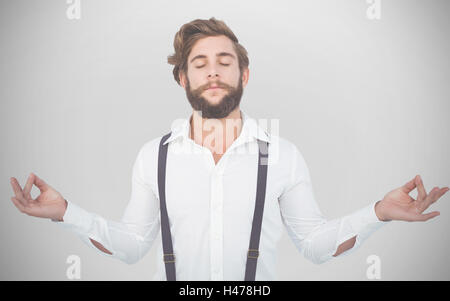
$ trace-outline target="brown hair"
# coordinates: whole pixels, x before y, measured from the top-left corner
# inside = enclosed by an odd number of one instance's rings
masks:
[[[224,35],[230,39],[233,43],[234,49],[236,51],[238,58],[240,72],[242,73],[244,69],[248,67],[249,61],[246,49],[240,44],[237,38],[228,26],[222,21],[213,17],[208,20],[197,19],[183,25],[175,35],[174,41],[173,46],[174,44],[175,54],[168,56],[168,63],[174,65],[173,72],[174,77],[178,84],[181,85],[179,76],[180,70],[187,74],[187,59],[194,45],[199,39],[211,36],[215,36]]]

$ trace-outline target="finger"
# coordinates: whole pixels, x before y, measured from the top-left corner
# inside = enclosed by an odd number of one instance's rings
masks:
[[[49,187],[47,183],[36,175],[34,173],[34,184],[39,188],[41,192],[45,192]]]
[[[11,183],[13,190],[15,194],[15,197],[24,205],[28,204],[27,203],[23,195],[23,192],[21,187],[17,180],[13,177],[11,179]]]
[[[425,203],[426,203],[427,207],[429,206],[438,200],[442,195],[446,193],[449,189],[448,187],[444,187],[440,189],[436,189],[433,194],[429,196]]]
[[[434,187],[429,193],[425,199],[422,203],[419,203],[419,208],[421,209],[421,213],[422,212],[428,208],[428,207],[431,203],[432,198],[433,198],[439,189],[438,187]]]
[[[41,217],[41,213],[40,212],[39,207],[32,203],[26,204],[28,205],[23,205],[17,198],[13,197],[11,197],[11,199],[16,207],[23,213],[24,213],[30,216]]]
[[[424,187],[423,182],[420,176],[418,176],[414,179],[416,179],[416,184],[418,192],[417,201],[421,202],[425,200],[426,196],[427,196],[426,191]]]
[[[28,178],[25,186],[23,190],[23,194],[24,198],[28,200],[31,199],[31,194],[30,194],[34,180],[34,176],[31,172]]]
[[[415,177],[411,180],[401,187],[401,188],[405,193],[409,194],[416,186],[416,180],[417,176]]]
[[[418,217],[417,221],[426,221],[430,219],[440,215],[440,212],[438,211],[434,211],[426,214],[423,214]]]
[[[19,210],[20,212],[25,213],[27,213],[24,211],[26,211],[25,207],[17,198],[13,197],[11,197],[11,199],[14,204]]]

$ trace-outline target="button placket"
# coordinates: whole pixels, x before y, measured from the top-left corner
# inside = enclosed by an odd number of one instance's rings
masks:
[[[223,188],[222,177],[220,173],[218,168],[215,168],[212,173],[211,188],[211,209],[210,213],[211,225],[210,229],[211,233],[211,248],[211,271],[213,280],[221,280],[223,277],[223,207]]]

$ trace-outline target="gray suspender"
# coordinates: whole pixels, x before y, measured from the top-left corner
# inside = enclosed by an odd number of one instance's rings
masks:
[[[264,205],[266,189],[268,154],[268,143],[257,139],[259,148],[258,165],[257,182],[256,199],[251,234],[249,248],[247,255],[247,261],[245,273],[245,281],[254,281],[256,272],[257,260],[259,256],[259,246],[261,229]],[[165,186],[167,153],[169,144],[162,145],[170,136],[171,132],[162,137],[159,147],[158,160],[158,185],[160,202],[161,222],[161,232],[163,248],[163,258],[165,265],[167,281],[176,281],[175,259],[175,255],[173,251],[170,228],[166,204]]]
[[[164,260],[167,278],[168,281],[176,281],[175,260],[175,256],[173,252],[173,249],[171,237],[170,227],[169,223],[165,197],[166,164],[168,144],[164,145],[163,144],[169,137],[171,133],[169,133],[161,138],[159,147],[158,162],[158,186],[160,202],[161,222],[161,232],[163,248],[164,252],[163,259]]]
[[[247,261],[245,275],[245,281],[254,281],[256,272],[257,260],[259,256],[259,245],[265,198],[267,173],[268,157],[268,144],[260,140],[257,140],[259,148],[258,164],[257,185],[255,206],[249,248],[247,256]]]

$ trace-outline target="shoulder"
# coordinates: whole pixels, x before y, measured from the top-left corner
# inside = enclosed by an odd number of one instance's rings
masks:
[[[278,163],[284,166],[292,166],[298,159],[303,160],[303,157],[298,146],[292,141],[284,137],[272,135],[270,136],[269,157],[272,156],[274,163]]]
[[[272,135],[271,139],[273,150],[269,150],[269,157],[272,156],[274,171],[275,169],[277,174],[286,179],[283,191],[287,190],[293,185],[301,181],[310,182],[310,175],[308,165],[299,147],[291,140],[281,137],[276,137],[274,140]],[[269,158],[269,165],[271,164]]]
[[[140,149],[140,152],[145,153],[149,153],[153,152],[158,151],[160,142],[164,135],[161,135],[157,137],[147,141],[143,143],[143,144]]]
[[[143,163],[145,166],[152,165],[156,164],[158,155],[160,142],[161,140],[166,134],[164,134],[152,139],[147,141],[142,144],[138,151],[137,160]]]
[[[139,176],[143,182],[154,189],[156,189],[156,182],[158,163],[158,156],[159,146],[161,139],[166,135],[161,135],[157,137],[147,141],[141,145],[138,151],[134,166],[134,173],[139,175]]]

